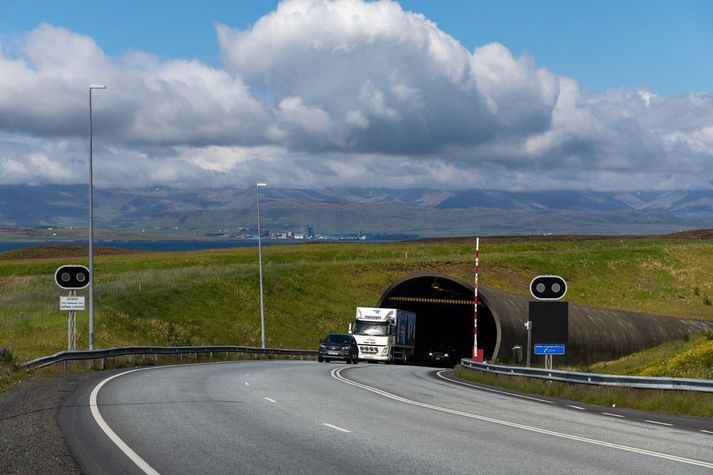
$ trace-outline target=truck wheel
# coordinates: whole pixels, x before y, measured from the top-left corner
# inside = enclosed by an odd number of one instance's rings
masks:
[[[318,362],[321,362],[319,363],[323,362],[323,358],[320,356],[318,356]]]

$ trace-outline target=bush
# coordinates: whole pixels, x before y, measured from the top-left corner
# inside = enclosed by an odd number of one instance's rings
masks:
[[[11,363],[14,361],[13,350],[10,348],[0,348],[0,363]]]

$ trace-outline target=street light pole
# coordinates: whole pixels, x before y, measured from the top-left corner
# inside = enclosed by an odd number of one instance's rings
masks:
[[[94,350],[94,279],[93,256],[93,132],[92,109],[92,89],[106,89],[106,86],[101,84],[90,84],[89,87],[89,242],[88,240],[89,248],[89,350]]]
[[[264,313],[263,285],[262,264],[261,239],[260,205],[259,190],[262,187],[266,187],[268,183],[256,183],[257,197],[258,227],[258,238],[259,260],[259,274],[260,296],[260,306],[261,328],[261,334],[262,348],[265,349],[266,347]]]

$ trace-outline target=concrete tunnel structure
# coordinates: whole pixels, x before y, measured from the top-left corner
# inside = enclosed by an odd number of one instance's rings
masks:
[[[437,273],[418,273],[406,277],[392,284],[380,297],[376,307],[395,308],[416,312],[417,317],[415,363],[422,363],[430,349],[440,345],[452,346],[459,358],[472,356],[473,339],[474,285],[466,281]],[[598,361],[613,359],[691,334],[713,329],[713,321],[699,320],[588,307],[569,303],[569,331],[565,357],[558,357],[558,362],[581,363],[588,364]],[[527,350],[527,332],[524,325],[528,319],[529,297],[479,285],[478,336],[479,348],[483,348],[486,360],[507,363],[512,361],[512,348],[518,344],[523,348],[523,359]],[[540,358],[533,355],[533,364]]]

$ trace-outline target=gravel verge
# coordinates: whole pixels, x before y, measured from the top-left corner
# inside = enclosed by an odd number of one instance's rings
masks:
[[[74,460],[56,423],[56,414],[63,401],[79,384],[88,380],[92,373],[81,373],[55,377],[39,377],[25,382],[0,394],[0,474],[80,474],[80,468]]]

